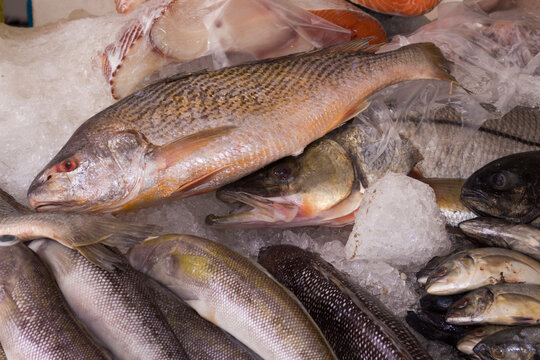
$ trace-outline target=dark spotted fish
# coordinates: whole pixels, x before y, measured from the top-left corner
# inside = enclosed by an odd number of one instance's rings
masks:
[[[271,273],[275,278],[296,295],[321,329],[337,355],[339,359],[366,359],[379,360],[408,359],[413,360],[432,359],[416,339],[398,319],[375,298],[364,290],[353,285],[336,269],[317,255],[290,245],[279,245],[261,249],[257,261]]]

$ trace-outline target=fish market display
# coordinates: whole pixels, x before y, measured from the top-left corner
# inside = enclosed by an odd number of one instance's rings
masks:
[[[540,151],[532,151],[507,156],[489,163],[471,175],[463,186],[461,198],[464,203],[475,212],[482,216],[493,216],[520,223],[528,223],[540,216]]]
[[[35,254],[16,238],[11,236],[1,236],[0,241],[0,281],[3,289],[0,304],[2,319],[2,326],[0,326],[0,340],[3,349],[9,359],[110,359],[105,352],[86,331],[78,324],[61,295],[53,278]]]
[[[527,224],[516,224],[501,219],[493,218],[477,218],[460,223],[459,227],[465,234],[479,241],[482,245],[506,248],[521,252],[534,258],[540,261],[540,229]]]
[[[540,326],[530,326],[524,327],[518,326],[499,331],[491,335],[484,339],[474,347],[474,353],[483,360],[497,360],[501,359],[518,360],[537,359],[540,355]]]
[[[147,280],[147,285],[153,299],[160,309],[191,360],[250,360],[256,358],[237,341],[233,339],[230,335],[226,335],[221,329],[201,317],[192,309],[171,292],[155,281]]]
[[[339,359],[419,359],[432,359],[405,326],[390,313],[378,300],[361,288],[355,287],[336,269],[317,255],[303,250],[295,246],[281,245],[261,249],[257,261],[265,268],[282,284],[294,293],[318,325],[334,350]]]
[[[151,85],[129,96],[94,116],[82,125],[60,151],[36,177],[28,191],[30,205],[40,210],[97,211],[119,211],[155,202],[167,198],[178,198],[207,192],[235,180],[280,158],[300,153],[306,145],[348,120],[366,107],[365,98],[374,92],[396,82],[415,79],[438,79],[452,81],[445,69],[445,62],[438,49],[430,44],[418,44],[392,52],[375,55],[364,53],[366,41],[358,40],[315,52],[195,74],[173,77]]]
[[[474,355],[473,349],[478,343],[482,341],[489,336],[495,333],[508,328],[509,327],[503,326],[490,325],[488,326],[484,326],[473,329],[468,332],[458,341],[457,346],[458,350],[463,353],[469,355]]]
[[[147,239],[142,243],[133,247],[129,253],[129,261],[134,268],[150,276],[166,286],[185,301],[202,316],[229,333],[265,359],[334,359],[335,355],[317,326],[305,311],[296,298],[274,280],[244,257],[215,242],[188,235],[167,235]]]
[[[128,267],[107,271],[91,263],[80,254],[52,240],[41,239],[31,242],[30,247],[48,266],[69,306],[90,331],[112,354],[117,359],[188,359],[188,356],[161,312],[154,302],[154,298],[146,287],[146,280],[143,275]]]
[[[517,325],[537,324],[540,323],[540,286],[529,284],[500,284],[486,286],[465,294],[463,298],[454,303],[448,311],[446,317],[448,323],[461,325],[476,324]]]
[[[432,9],[441,1],[439,0],[352,0],[352,2],[380,13],[403,16],[418,16],[430,11]]]
[[[217,194],[218,198],[227,202],[235,201],[247,205],[244,211],[239,211],[227,216],[208,216],[207,223],[217,226],[269,226],[286,227],[312,225],[340,226],[354,222],[353,212],[357,210],[362,198],[363,189],[389,171],[407,173],[416,165],[422,179],[434,189],[438,203],[449,224],[454,226],[475,216],[460,200],[460,196],[463,179],[438,179],[439,178],[458,178],[469,175],[480,167],[497,158],[520,151],[540,149],[540,111],[518,106],[504,116],[487,121],[474,133],[463,125],[460,114],[446,105],[427,119],[415,111],[410,111],[404,119],[398,116],[393,120],[395,128],[410,142],[398,137],[384,137],[385,133],[366,122],[348,123],[307,147],[301,155],[280,160],[249,176],[222,188]],[[467,142],[456,145],[455,137],[468,139]]]
[[[429,294],[440,295],[454,294],[478,288],[485,285],[504,282],[511,283],[518,283],[525,282],[531,284],[540,284],[540,263],[527,256],[515,251],[498,248],[479,248],[458,252],[448,257],[438,264],[428,277],[426,285],[426,289]]]
[[[219,226],[289,226],[324,225],[339,226],[354,222],[354,212],[358,207],[365,188],[389,171],[408,173],[420,159],[418,151],[399,138],[390,140],[384,154],[373,165],[368,161],[373,144],[380,141],[380,133],[374,126],[348,123],[315,142],[309,145],[301,155],[280,160],[249,176],[222,188],[216,193],[219,199],[230,202],[236,201],[247,205],[247,210],[224,216],[209,215],[206,220],[208,224]]]
[[[128,247],[157,232],[159,228],[155,226],[129,223],[113,218],[101,217],[85,214],[57,213],[34,213],[18,203],[8,194],[0,189],[0,235],[15,235],[22,241],[27,241],[42,238],[49,238],[55,240],[72,249],[76,250],[90,261],[103,268],[111,270],[114,266],[122,263],[123,259],[105,246],[122,247]]]

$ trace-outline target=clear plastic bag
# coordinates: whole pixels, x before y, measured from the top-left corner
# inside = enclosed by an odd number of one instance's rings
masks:
[[[246,61],[278,56],[324,47],[346,41],[352,37],[350,32],[284,0],[153,0],[140,5],[129,15],[132,19],[119,34],[116,41],[105,48],[102,55],[103,70],[115,98],[121,98],[132,92],[143,79],[158,70],[171,63],[186,63],[203,56],[212,56],[214,69]]]
[[[439,8],[439,19],[424,26],[409,36],[396,36],[382,51],[398,48],[411,43],[424,42],[432,42],[439,46],[447,58],[452,62],[452,73],[463,87],[471,91],[473,95],[479,102],[490,105],[502,115],[518,105],[533,107],[540,105],[538,94],[540,87],[540,10],[539,6],[527,7],[531,0],[522,0],[518,2],[504,2],[507,0],[490,0],[472,1],[462,3],[454,3],[442,4]]]

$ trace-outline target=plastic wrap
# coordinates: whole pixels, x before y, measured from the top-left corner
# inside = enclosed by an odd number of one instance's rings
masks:
[[[427,41],[433,42],[440,47],[446,57],[452,62],[452,73],[462,86],[469,90],[478,101],[492,106],[503,115],[517,105],[532,106],[540,105],[538,90],[540,86],[540,23],[539,19],[540,7],[527,7],[531,2],[524,0],[514,3],[492,0],[478,2],[454,3],[442,4],[439,8],[439,19],[421,28],[410,36],[396,36],[382,51],[398,48],[407,44]],[[482,9],[489,9],[489,13]]]
[[[156,0],[147,2],[139,6],[129,15],[134,17],[119,34],[117,41],[107,46],[102,55],[103,70],[115,98],[121,98],[132,92],[143,79],[168,64],[179,62],[188,62],[197,58],[209,55],[213,57],[215,68],[231,65],[240,62],[284,55],[324,47],[346,41],[352,37],[350,32],[284,0]]]

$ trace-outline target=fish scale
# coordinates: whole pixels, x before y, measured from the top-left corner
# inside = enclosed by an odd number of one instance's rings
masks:
[[[161,312],[153,300],[149,291],[146,287],[146,279],[130,267],[108,271],[94,265],[77,252],[51,240],[44,239],[33,242],[30,246],[51,269],[62,292],[68,303],[75,313],[99,340],[104,343],[117,359],[135,360],[158,359],[188,359],[187,355]]]
[[[334,359],[335,356],[317,326],[293,296],[274,280],[247,259],[223,246],[208,240],[186,235],[166,235],[146,240],[129,251],[129,259],[132,266],[163,284],[184,300],[203,317],[228,332],[255,352],[264,359],[296,359],[301,360]]]
[[[344,360],[355,359],[408,359],[412,360],[431,359],[411,333],[372,295],[348,282],[345,277],[332,266],[317,255],[289,245],[279,245],[261,249],[258,260],[276,279],[295,294],[321,329],[339,358]]]
[[[0,342],[9,359],[19,359],[23,360],[32,359],[109,359],[104,350],[98,346],[94,339],[79,325],[61,295],[53,278],[34,253],[24,245],[19,242],[9,246],[0,246],[0,281],[3,289],[0,305],[0,313],[2,317],[2,326],[0,326]]]
[[[364,108],[366,98],[382,88],[401,81],[419,79],[453,80],[449,74],[444,57],[433,44],[414,44],[388,53],[372,54],[364,52],[369,46],[367,40],[359,40],[314,52],[290,56],[217,70],[173,77],[153,84],[127,97],[86,121],[34,181],[29,190],[29,200],[33,207],[45,206],[60,207],[65,210],[85,208],[94,211],[117,211],[149,203],[168,197],[184,197],[212,190],[258,169],[275,160],[300,153],[307,145],[349,119]],[[126,133],[138,138],[140,154],[113,153],[102,158],[93,155],[86,158],[87,153],[95,152]],[[108,171],[108,175],[100,174],[92,178],[89,174],[93,168],[125,156],[137,160],[129,170]],[[57,167],[71,156],[82,158],[79,169],[70,169],[69,181]],[[105,184],[115,188],[113,195],[103,189]],[[131,180],[118,182],[118,177]],[[86,191],[86,195],[80,196],[79,191]]]

